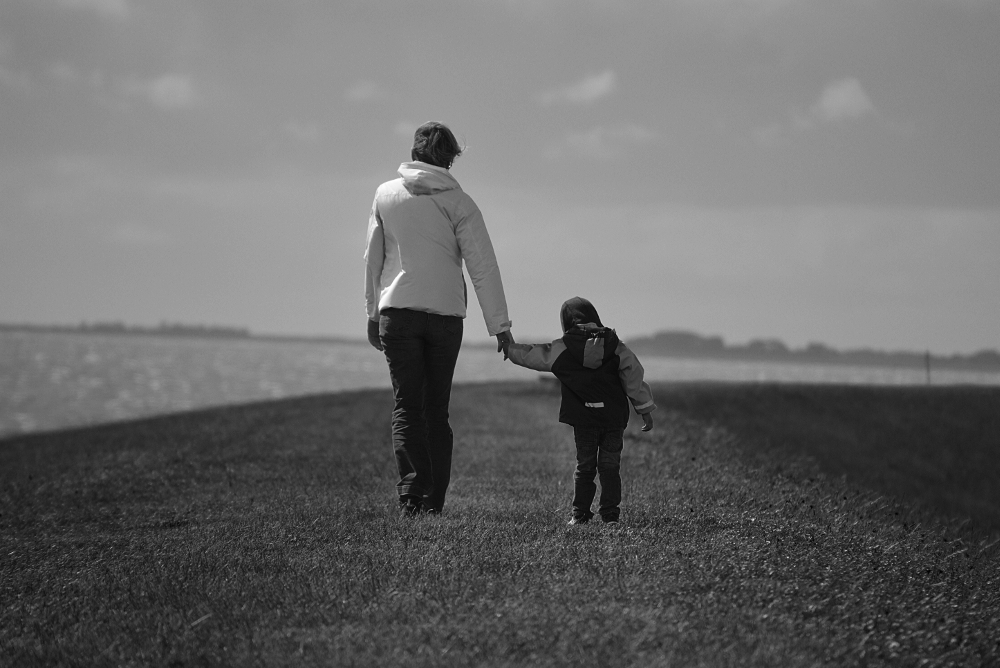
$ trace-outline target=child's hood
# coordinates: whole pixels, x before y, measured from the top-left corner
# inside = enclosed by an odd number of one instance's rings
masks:
[[[418,161],[405,162],[400,165],[398,172],[402,178],[403,184],[407,191],[414,195],[425,195],[455,189],[460,189],[460,185],[448,170]]]
[[[560,319],[563,332],[567,333],[576,325],[581,325],[589,323],[603,327],[600,317],[592,303],[586,299],[578,296],[570,299],[563,303],[560,310]]]
[[[610,349],[614,351],[617,347],[618,339],[613,329],[604,327],[597,310],[589,300],[578,296],[565,301],[559,313],[564,334],[563,339],[570,354],[586,368],[595,369],[603,365],[605,356],[606,342],[611,343]]]

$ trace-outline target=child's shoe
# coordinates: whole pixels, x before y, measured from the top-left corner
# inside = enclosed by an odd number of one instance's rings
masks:
[[[591,518],[583,517],[579,518],[573,517],[568,523],[569,526],[581,525],[589,522]]]

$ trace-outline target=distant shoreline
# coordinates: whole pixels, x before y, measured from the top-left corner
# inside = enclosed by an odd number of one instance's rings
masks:
[[[719,360],[739,362],[892,368],[921,368],[958,370],[975,372],[1000,373],[1000,353],[994,350],[983,350],[971,355],[942,355],[924,352],[860,349],[841,351],[819,343],[811,343],[803,349],[791,349],[778,339],[755,340],[743,345],[728,345],[718,336],[705,337],[691,332],[673,330],[627,340],[630,348],[640,356],[700,360]],[[221,326],[165,323],[155,326],[138,326],[115,322],[104,323],[98,322],[75,325],[46,325],[19,323],[0,323],[0,332],[54,333],[226,340],[238,340],[286,343],[345,344],[355,345],[368,343],[365,339],[324,335],[303,335],[254,333],[248,328]],[[464,341],[465,348],[490,348],[493,341]]]
[[[287,335],[254,333],[246,328],[215,326],[163,325],[152,327],[100,323],[76,325],[42,325],[13,323],[0,323],[0,332],[14,332],[115,335],[128,336],[148,336],[190,338],[317,343],[338,343],[355,344],[366,343],[363,339],[331,336]]]
[[[733,351],[718,353],[660,350],[632,345],[629,341],[628,346],[641,358],[652,357],[693,360],[712,360],[734,362],[778,364],[898,369],[925,369],[928,365],[927,353],[885,353],[877,352],[855,354],[851,351],[829,356],[813,356],[806,354],[767,355]],[[980,363],[967,357],[959,356],[944,356],[931,354],[929,359],[931,371],[942,369],[982,373],[1000,373],[1000,361]]]
[[[930,352],[898,351],[885,351],[865,348],[842,351],[815,341],[800,349],[791,349],[779,339],[757,339],[741,345],[727,344],[720,335],[707,337],[691,332],[674,330],[660,332],[652,336],[632,338],[628,340],[629,347],[641,357],[643,355],[750,362],[755,362],[896,368],[948,369],[992,373],[1000,372],[1000,354],[995,350],[982,350],[970,355],[938,355]]]

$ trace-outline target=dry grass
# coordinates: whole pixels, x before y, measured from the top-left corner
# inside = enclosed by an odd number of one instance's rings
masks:
[[[769,449],[748,450],[766,430],[743,436],[728,422],[707,418],[728,401],[753,410],[755,401],[741,386],[659,387],[658,431],[627,436],[624,465],[625,501],[622,524],[566,528],[573,461],[571,431],[555,422],[558,397],[540,383],[456,387],[452,419],[458,435],[454,484],[444,516],[404,520],[395,514],[388,424],[390,397],[383,391],[316,397],[186,414],[120,425],[13,439],[0,443],[0,664],[5,665],[541,665],[811,666],[816,665],[991,665],[999,661],[1000,567],[996,548],[957,528],[844,480],[824,476],[816,462]]]

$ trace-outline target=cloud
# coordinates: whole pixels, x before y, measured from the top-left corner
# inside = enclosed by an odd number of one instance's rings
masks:
[[[376,83],[372,81],[365,80],[356,83],[347,89],[345,93],[345,98],[351,102],[366,102],[388,98],[388,93],[384,90]]]
[[[158,78],[145,81],[134,81],[124,84],[126,94],[143,97],[154,106],[162,110],[168,111],[188,109],[197,105],[200,99],[192,80],[190,76],[177,74],[167,74]]]
[[[630,148],[645,146],[658,141],[661,135],[651,130],[634,124],[621,124],[609,126],[598,126],[584,132],[569,133],[557,144],[550,146],[545,155],[553,159],[569,156],[593,158],[610,158],[617,157]]]
[[[878,111],[858,79],[853,76],[829,82],[822,91],[818,99],[804,112],[799,109],[794,109],[790,112],[788,121],[772,123],[754,130],[752,134],[755,141],[762,145],[772,145],[788,142],[793,134],[811,131],[822,125],[856,121],[864,117],[878,115]],[[889,124],[894,127],[899,124]]]
[[[852,76],[831,83],[824,89],[819,99],[810,110],[812,117],[823,121],[836,122],[856,119],[875,112],[875,108],[870,99],[858,80]]]
[[[198,97],[190,77],[180,75],[168,74],[149,82],[147,89],[147,96],[154,105],[162,109],[176,109],[189,108],[195,105]]]
[[[64,8],[71,9],[92,11],[105,16],[117,19],[123,19],[127,17],[130,12],[128,0],[59,0],[59,5]]]
[[[613,70],[608,69],[603,72],[586,76],[579,82],[560,88],[544,92],[538,95],[538,99],[543,106],[550,106],[561,103],[579,105],[588,105],[613,93],[617,87],[617,76]]]

